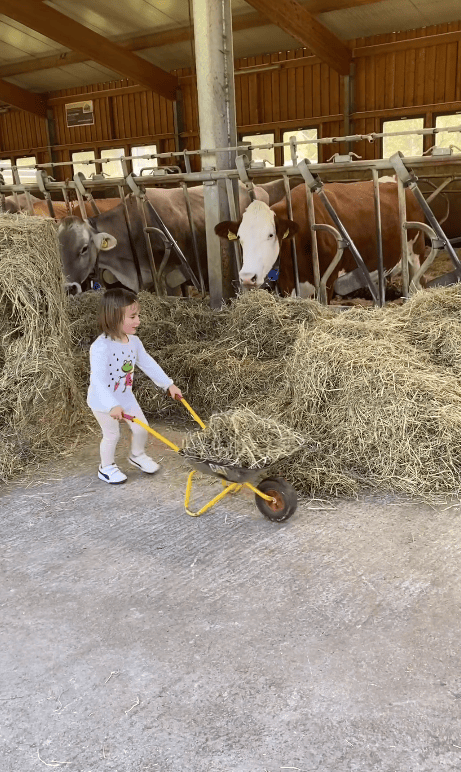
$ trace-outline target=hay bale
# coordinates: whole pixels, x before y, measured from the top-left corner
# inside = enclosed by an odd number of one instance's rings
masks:
[[[61,265],[57,247],[55,222],[47,218],[5,215],[0,217],[0,322],[1,355],[0,362],[0,429],[2,440],[0,447],[0,479],[4,481],[28,466],[61,449],[65,441],[74,434],[83,402],[74,379],[72,348],[63,287]]]
[[[343,316],[315,330],[315,336],[302,329],[286,368],[286,392],[280,413],[283,420],[298,431],[302,431],[319,447],[315,457],[307,459],[302,451],[281,471],[304,491],[348,495],[364,487],[389,491],[423,495],[458,490],[461,471],[461,386],[454,374],[433,365],[430,352],[418,350],[393,329],[382,324],[381,314],[367,314],[364,320]]]
[[[223,412],[212,416],[205,430],[188,434],[183,446],[184,455],[189,458],[202,461],[206,460],[221,464],[229,464],[254,469],[262,469],[299,450],[305,443],[305,438],[276,419],[258,415],[248,409],[243,408]]]

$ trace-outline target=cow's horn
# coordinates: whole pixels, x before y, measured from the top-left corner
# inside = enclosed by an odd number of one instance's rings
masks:
[[[236,234],[229,230],[228,231],[228,240],[234,240],[238,238]]]

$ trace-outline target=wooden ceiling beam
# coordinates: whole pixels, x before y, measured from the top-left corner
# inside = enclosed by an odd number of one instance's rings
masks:
[[[7,77],[47,69],[88,61],[88,57],[77,51],[70,51],[64,53],[18,61],[0,65],[0,77]],[[114,42],[130,51],[137,51],[189,41],[194,37],[189,25],[146,35],[111,39]],[[316,14],[376,3],[384,0],[310,0],[302,6],[311,13]],[[251,12],[233,17],[233,31],[242,31],[267,25],[271,23],[265,15],[258,12]]]
[[[96,33],[53,8],[33,0],[0,0],[0,13],[85,56],[85,60],[91,60],[134,80],[170,100],[175,100],[179,81],[173,75],[138,57],[130,51]]]
[[[344,43],[319,22],[302,6],[295,0],[246,0],[250,5],[310,50],[341,75],[349,75],[352,58],[352,52]]]
[[[46,118],[47,106],[46,102],[40,95],[21,88],[4,80],[0,80],[0,100],[12,106],[33,114],[42,118]]]

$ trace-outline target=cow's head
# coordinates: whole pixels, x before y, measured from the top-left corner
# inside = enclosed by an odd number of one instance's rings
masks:
[[[294,221],[280,218],[263,201],[253,201],[244,213],[240,222],[227,221],[219,223],[215,228],[215,232],[221,237],[230,240],[239,238],[242,249],[242,267],[239,273],[239,278],[244,289],[257,288],[263,284],[266,276],[275,264],[279,255],[282,241],[294,237],[298,230],[298,226]]]
[[[67,285],[81,288],[82,284],[91,273],[95,267],[100,251],[112,250],[117,244],[117,240],[107,232],[98,232],[90,221],[83,221],[76,217],[72,216],[61,219],[58,229],[58,240],[63,271]]]

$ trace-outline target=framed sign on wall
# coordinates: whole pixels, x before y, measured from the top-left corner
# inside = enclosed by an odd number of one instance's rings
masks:
[[[67,126],[70,127],[86,125],[94,125],[93,100],[88,100],[83,102],[70,103],[65,105]]]

